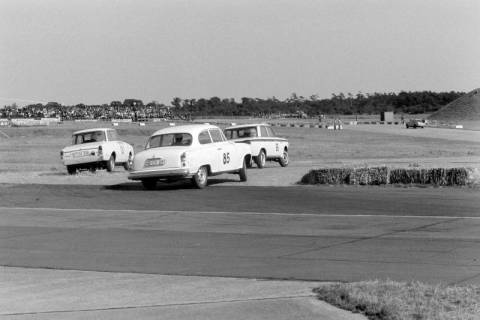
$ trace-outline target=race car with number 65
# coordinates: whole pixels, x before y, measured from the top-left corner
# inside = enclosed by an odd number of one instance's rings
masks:
[[[144,150],[136,154],[134,158],[132,168],[127,179],[141,181],[145,189],[155,189],[157,181],[172,182],[191,178],[192,183],[198,188],[203,189],[207,184],[208,176],[224,173],[238,174],[241,181],[247,181],[246,165],[250,162],[251,154],[250,147],[246,144],[237,144],[226,139],[221,129],[213,125],[205,124],[172,126],[156,131],[148,140]]]

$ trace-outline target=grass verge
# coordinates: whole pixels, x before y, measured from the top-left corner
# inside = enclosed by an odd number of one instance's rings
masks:
[[[388,280],[384,281],[376,280],[363,282],[330,284],[315,289],[314,291],[319,299],[338,307],[356,313],[360,313],[373,320],[472,320],[480,320],[480,286],[458,286],[430,285],[418,282],[397,282]]]

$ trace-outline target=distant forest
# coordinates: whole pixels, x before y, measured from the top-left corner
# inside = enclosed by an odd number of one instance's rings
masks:
[[[305,98],[294,93],[288,98],[282,101],[275,98],[262,99],[254,98],[242,98],[239,103],[232,99],[222,99],[215,97],[208,99],[188,99],[174,98],[171,103],[177,112],[194,116],[240,116],[263,115],[300,115],[317,116],[323,114],[351,115],[356,114],[378,114],[383,111],[392,111],[396,113],[415,114],[435,112],[443,106],[462,96],[465,92],[433,92],[429,91],[403,92],[397,93],[378,93],[368,94],[358,93],[354,95],[350,93],[346,94],[342,93],[334,94],[328,99],[320,99],[315,95]]]

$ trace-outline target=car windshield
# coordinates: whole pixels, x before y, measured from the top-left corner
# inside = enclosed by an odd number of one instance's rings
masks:
[[[234,128],[225,130],[225,134],[227,138],[227,139],[248,138],[253,137],[257,137],[257,131],[256,127],[243,127],[241,128]]]
[[[94,142],[106,141],[104,132],[102,131],[89,131],[91,132],[86,132],[73,135],[72,144],[76,145],[77,144],[91,143]]]
[[[163,147],[176,146],[188,146],[192,144],[192,136],[188,133],[171,133],[167,134],[162,134],[153,136],[147,141],[146,149],[153,148]]]

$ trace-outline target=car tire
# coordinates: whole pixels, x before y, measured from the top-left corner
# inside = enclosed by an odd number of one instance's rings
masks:
[[[284,167],[288,166],[289,162],[289,157],[288,152],[289,151],[285,150],[284,151],[281,158],[279,160],[279,164],[283,167]]]
[[[109,159],[106,163],[106,168],[108,172],[112,172],[114,170],[115,166],[115,156],[112,154]]]
[[[69,175],[73,175],[76,174],[77,170],[75,166],[67,166],[67,171]]]
[[[206,166],[201,166],[203,167],[200,167],[196,174],[193,176],[192,181],[195,187],[199,189],[202,189],[206,187],[208,182],[208,170]]]
[[[243,163],[242,167],[239,171],[240,181],[243,182],[247,181],[247,157],[245,157],[243,161]]]
[[[141,180],[143,187],[147,190],[154,190],[156,187],[157,183],[157,179],[143,179]]]
[[[257,167],[260,168],[260,169],[265,167],[266,161],[266,155],[264,150],[261,150],[255,160],[256,160]]]
[[[124,163],[123,166],[126,171],[129,171],[132,165],[132,155],[130,152],[127,162]]]
[[[246,158],[246,167],[248,168],[252,168],[253,166],[253,157],[249,156],[247,157]]]

